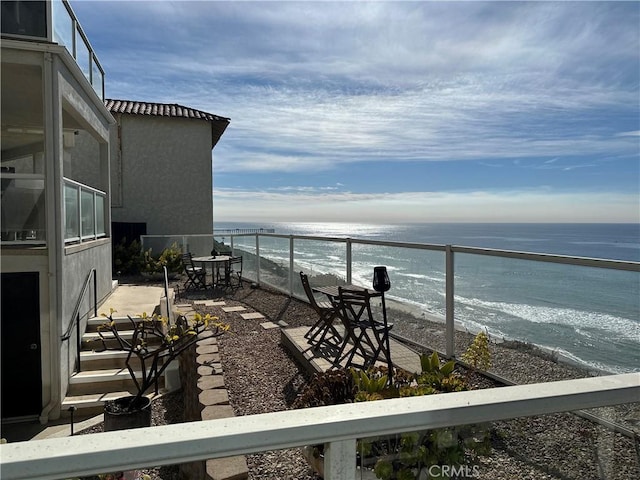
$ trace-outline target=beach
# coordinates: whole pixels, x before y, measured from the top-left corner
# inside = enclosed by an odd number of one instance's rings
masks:
[[[618,373],[640,371],[640,276],[637,271],[623,271],[463,253],[456,253],[454,259],[454,313],[457,326],[472,332],[486,330],[492,338],[534,344],[565,360],[595,371]],[[542,224],[400,225],[280,224],[272,226],[280,236],[260,236],[261,280],[287,292],[291,250],[293,244],[294,275],[302,269],[311,278],[335,277],[338,283],[346,280],[346,238],[378,241],[460,245],[482,248],[634,261],[640,258],[640,238],[636,225],[546,225]],[[445,316],[445,262],[444,251],[353,242],[351,246],[351,284],[370,286],[373,265],[387,266],[392,284],[386,298],[420,310],[419,318],[439,319]],[[246,257],[245,271],[249,278],[256,277],[255,248],[255,236],[234,238],[235,252]],[[296,237],[299,235],[318,235],[312,240]],[[331,240],[320,240],[330,235]]]

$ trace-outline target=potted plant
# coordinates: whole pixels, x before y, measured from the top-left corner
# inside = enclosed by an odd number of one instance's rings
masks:
[[[209,332],[208,336],[217,337],[228,331],[229,325],[219,322],[217,317],[213,317],[208,314],[204,316],[196,313],[191,320],[181,315],[173,322],[156,314],[149,316],[145,313],[136,317],[127,316],[134,331],[131,340],[124,338],[112,317],[115,310],[111,309],[109,315],[103,314],[108,320],[98,328],[102,350],[123,350],[127,352],[125,363],[137,391],[134,395],[124,397],[105,403],[105,431],[150,426],[151,420],[150,399],[144,395],[153,387],[157,395],[159,388],[159,380],[171,362],[185,350],[195,343],[204,332]]]

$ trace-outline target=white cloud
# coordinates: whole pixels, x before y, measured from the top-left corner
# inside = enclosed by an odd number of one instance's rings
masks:
[[[257,221],[268,222],[283,221],[358,222],[364,219],[379,222],[576,222],[640,222],[640,208],[637,195],[610,193],[558,193],[546,188],[526,190],[493,192],[484,191],[462,192],[414,192],[367,194],[356,194],[348,192],[324,193],[299,191],[295,193],[247,191],[243,190],[223,189],[214,191],[214,218],[218,221]]]
[[[360,162],[412,162],[474,160],[495,168],[497,178],[508,161],[521,160],[524,175],[543,174],[542,170],[575,171],[620,158],[638,161],[640,74],[640,6],[631,2],[126,2],[80,2],[73,5],[107,73],[107,95],[116,98],[179,103],[231,118],[231,123],[215,150],[215,174],[264,172],[262,193],[225,189],[215,191],[214,201],[229,221],[264,214],[284,219],[291,218],[291,200],[305,202],[306,214],[326,220],[383,216],[401,221],[400,214],[417,221],[462,219],[516,221],[526,214],[529,221],[590,219],[638,221],[637,199],[618,195],[513,191],[506,193],[415,193],[356,195],[312,185],[314,175]],[[270,173],[308,173],[309,185],[276,188]],[[388,188],[403,190],[401,171],[398,184]]]

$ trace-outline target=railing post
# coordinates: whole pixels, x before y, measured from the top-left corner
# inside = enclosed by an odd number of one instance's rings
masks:
[[[350,238],[346,238],[346,282],[349,286],[352,282],[352,243]]]
[[[338,441],[325,443],[324,454],[325,452],[324,463],[324,480],[356,480],[356,439]]]
[[[454,357],[455,353],[455,346],[454,301],[454,255],[451,245],[445,245],[445,259],[446,311],[445,338],[446,340],[445,353],[448,358]]]
[[[256,233],[256,243],[255,241],[256,249],[256,259],[257,263],[256,268],[256,280],[258,285],[260,285],[260,261],[259,240],[259,235],[260,234]]]
[[[289,273],[289,277],[288,281],[289,285],[289,295],[293,297],[293,280],[294,276],[293,274],[295,266],[294,265],[294,239],[293,235],[290,235],[290,239],[289,246],[290,250]]]
[[[97,303],[98,299],[97,284],[97,273],[96,269],[92,269],[93,278],[94,298],[94,317],[98,317],[98,308]]]
[[[77,372],[81,372],[81,358],[80,354],[81,350],[81,346],[80,323],[80,315],[78,312],[76,319],[76,356],[77,368]]]

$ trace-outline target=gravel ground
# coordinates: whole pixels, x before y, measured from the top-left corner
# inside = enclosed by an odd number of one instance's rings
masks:
[[[640,478],[639,446],[630,439],[571,414],[556,414],[542,417],[533,417],[494,423],[491,427],[493,450],[490,456],[479,458],[476,478],[491,480],[537,479],[590,479],[613,478],[619,480]],[[231,325],[232,333],[219,338],[222,363],[231,404],[237,416],[287,410],[309,377],[280,344],[280,329],[264,330],[259,324],[266,320],[242,320],[238,315],[226,314],[216,307],[198,308],[202,313],[212,313]],[[491,346],[495,371],[518,383],[527,383],[585,376],[586,372],[556,363],[550,356],[539,356],[528,346],[504,344]],[[316,315],[307,304],[268,289],[255,289],[246,284],[244,288],[225,293],[226,305],[241,305],[261,313],[273,322],[284,321],[291,327],[307,325]],[[298,449],[247,455],[251,480],[317,480]],[[405,312],[393,312],[396,325],[406,326],[393,331],[439,350],[443,349],[442,325],[419,326],[415,319],[405,318],[398,322]],[[181,422],[179,393],[154,401],[154,424]],[[619,421],[628,420],[630,425],[640,423],[638,403],[618,409],[609,409],[608,413]],[[153,479],[178,479],[175,467],[147,471]],[[469,344],[471,336],[458,331],[456,341],[461,345]],[[203,297],[200,293],[178,300],[186,303]]]

